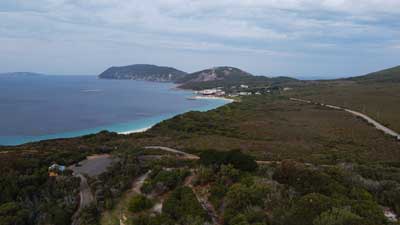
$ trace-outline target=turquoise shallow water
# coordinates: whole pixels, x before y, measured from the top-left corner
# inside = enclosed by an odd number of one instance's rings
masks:
[[[2,92],[0,99],[0,145],[15,145],[42,140],[75,137],[98,132],[104,130],[112,131],[121,133],[138,130],[150,127],[164,120],[179,114],[193,110],[202,111],[213,109],[228,103],[228,101],[220,99],[208,99],[188,100],[187,98],[192,96],[192,92],[173,89],[174,85],[166,84],[132,81],[99,80],[92,76],[42,76],[44,77],[0,78],[0,88]]]

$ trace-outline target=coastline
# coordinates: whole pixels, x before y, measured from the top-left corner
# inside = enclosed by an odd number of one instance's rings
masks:
[[[145,132],[153,127],[155,125],[147,127],[146,128],[142,128],[135,130],[128,131],[118,132],[118,134],[125,135],[127,135],[135,133],[141,133]]]
[[[235,100],[227,98],[214,96],[209,96],[195,95],[190,97],[187,99],[198,100],[217,100],[226,101],[226,105],[227,104],[234,102],[235,102]],[[132,130],[116,132],[119,134],[123,135],[127,135],[137,133],[141,133],[145,132],[150,129],[161,121],[158,122],[153,124],[149,126]],[[207,109],[205,110],[198,110],[200,111],[204,111],[211,110],[211,109]],[[178,88],[174,90],[183,90]],[[176,114],[179,115],[185,113],[184,111],[183,113]],[[221,106],[219,106],[214,108],[213,109],[215,109],[217,108]],[[172,116],[168,118],[166,119],[168,119],[172,117]]]
[[[193,100],[202,99],[218,100],[222,100],[226,101],[230,103],[235,102],[235,100],[233,99],[222,97],[212,96],[196,95],[191,97]]]
[[[34,142],[52,140],[56,139],[75,138],[87,135],[95,134],[105,130],[112,132],[115,132],[121,135],[127,135],[135,133],[139,133],[144,132],[150,129],[157,124],[163,121],[171,118],[178,115],[191,111],[199,111],[203,112],[218,108],[234,101],[232,99],[211,97],[201,97],[191,96],[196,98],[196,100],[205,101],[209,102],[206,106],[195,108],[193,108],[174,113],[164,114],[139,120],[130,121],[125,123],[114,124],[110,124],[110,125],[92,128],[76,131],[64,132],[62,133],[48,134],[36,136],[0,136],[0,146],[15,146]],[[186,98],[193,94],[193,92],[187,94]],[[182,91],[187,91],[189,90],[177,89],[175,90]]]

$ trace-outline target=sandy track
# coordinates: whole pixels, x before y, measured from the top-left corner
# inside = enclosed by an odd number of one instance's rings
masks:
[[[198,156],[188,153],[175,149],[167,147],[161,146],[148,146],[144,148],[147,149],[155,149],[164,151],[176,154],[183,156],[183,158],[193,160],[198,160],[199,158]]]
[[[300,102],[311,104],[314,104],[318,105],[337,110],[342,110],[356,116],[361,118],[367,122],[368,123],[373,125],[376,129],[381,131],[390,136],[394,137],[398,140],[400,140],[400,134],[394,131],[375,120],[368,116],[362,113],[356,111],[341,107],[327,104],[317,103],[307,100],[300,99],[296,98],[290,98],[290,100]]]

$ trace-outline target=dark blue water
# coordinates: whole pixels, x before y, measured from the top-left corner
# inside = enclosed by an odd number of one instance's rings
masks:
[[[221,100],[187,100],[193,93],[188,91],[176,90],[172,84],[158,83],[124,80],[101,80],[93,76],[34,76],[32,77],[0,77],[0,145],[13,145],[40,140],[67,137],[73,137],[98,132],[102,130],[108,130],[118,132],[125,132],[145,128],[178,114],[192,110],[198,110],[203,111],[215,108],[228,102]]]

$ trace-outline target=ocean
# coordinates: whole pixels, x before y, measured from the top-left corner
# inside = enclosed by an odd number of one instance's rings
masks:
[[[127,80],[105,80],[99,79],[95,76],[55,76],[1,76],[0,78],[0,145],[16,145],[34,141],[81,136],[105,130],[123,133],[141,130],[150,127],[159,122],[185,112],[192,111],[206,111],[224,105],[227,101],[219,99],[206,99],[188,100],[194,94],[190,91],[181,90],[174,88],[174,84]]]

